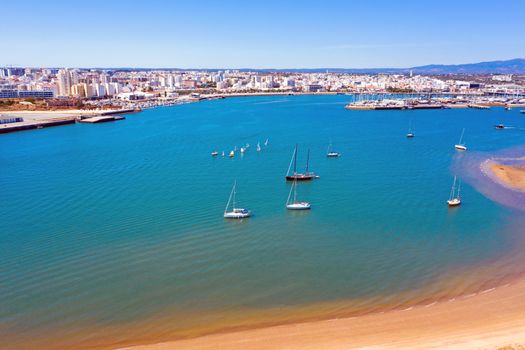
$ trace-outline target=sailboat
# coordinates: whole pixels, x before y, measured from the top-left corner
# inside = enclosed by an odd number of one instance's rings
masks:
[[[223,150],[221,156],[224,157],[225,156],[225,152]]]
[[[304,174],[302,173],[298,173],[297,170],[297,152],[298,146],[296,145],[294,150],[290,164],[287,173],[285,177],[287,182],[288,181],[306,181],[311,180],[316,176],[312,173],[308,173],[309,160],[309,150],[308,153],[306,168],[306,172]],[[290,169],[292,165],[292,161],[293,163],[293,173],[294,174],[290,175]]]
[[[467,148],[464,143],[462,143],[465,130],[464,128],[463,128],[459,142],[459,143],[455,145],[455,148],[458,150],[464,151],[468,149]]]
[[[243,208],[236,208],[236,181],[235,181],[231,192],[224,212],[224,218],[229,219],[241,219],[250,217],[251,213],[250,210]],[[232,209],[233,210],[229,211],[228,210],[230,206],[230,202],[232,202]]]
[[[241,147],[240,150],[241,154],[244,154],[246,150],[245,148]]]
[[[406,136],[408,138],[413,138],[415,135],[413,131],[412,130],[412,124],[410,120],[409,124],[409,128],[408,132]]]
[[[288,198],[286,204],[286,208],[289,210],[307,210],[311,209],[311,206],[309,202],[301,201],[297,201],[297,179],[295,179],[290,190]],[[292,195],[292,191],[293,193],[293,201],[291,201]]]
[[[235,151],[233,150],[229,153],[229,157],[232,158],[235,156]]]
[[[461,184],[459,183],[456,194],[456,183],[457,179],[455,175],[453,184],[451,190],[449,200],[447,200],[448,206],[451,207],[458,206],[461,204],[460,195],[460,188]]]
[[[258,153],[259,152],[261,151],[261,149],[260,144],[258,141],[256,149]]]
[[[268,146],[269,139],[267,138],[264,143],[264,146]]]
[[[332,146],[332,142],[330,141],[327,151],[327,157],[332,158],[339,157],[340,155],[340,153],[333,151]]]
[[[212,153],[211,151],[211,156],[214,157],[218,155],[218,152],[217,151],[213,151]]]

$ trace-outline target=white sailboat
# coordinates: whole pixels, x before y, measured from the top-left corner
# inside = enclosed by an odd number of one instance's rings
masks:
[[[264,146],[268,146],[269,139],[267,138],[264,143]]]
[[[413,138],[415,135],[412,129],[412,123],[410,120],[409,124],[409,128],[408,132],[406,136],[408,138]]]
[[[463,128],[460,139],[458,144],[455,145],[455,149],[463,151],[466,151],[467,149],[466,145],[461,141],[463,141],[463,137],[464,135],[465,129]]]
[[[235,152],[233,149],[231,152],[230,150],[229,157],[232,158],[235,156]]]
[[[332,147],[332,143],[330,139],[330,142],[328,146],[327,153],[327,157],[331,158],[335,158],[340,156],[340,153],[333,151]]]
[[[260,144],[258,141],[256,149],[258,153],[259,152],[261,151],[261,149]]]
[[[456,192],[456,183],[457,179],[455,175],[453,184],[450,193],[449,200],[447,200],[447,203],[449,207],[459,206],[461,204],[460,193],[460,189],[461,185],[460,183],[458,184],[457,193]]]
[[[236,181],[235,181],[231,192],[224,212],[224,218],[229,219],[241,219],[250,217],[251,213],[248,209],[244,208],[236,208]],[[232,202],[232,209],[233,210],[229,211],[228,210],[230,206],[230,202]]]
[[[297,201],[297,180],[295,179],[292,184],[286,204],[286,208],[289,210],[307,210],[311,209],[311,206],[309,202],[301,201]],[[291,201],[292,195],[292,191],[293,193],[293,201]]]

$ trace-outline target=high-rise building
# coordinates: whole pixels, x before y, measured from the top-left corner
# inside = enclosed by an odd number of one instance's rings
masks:
[[[70,73],[68,69],[60,69],[57,75],[58,95],[59,96],[70,96],[71,94],[71,86],[73,85],[71,79]]]

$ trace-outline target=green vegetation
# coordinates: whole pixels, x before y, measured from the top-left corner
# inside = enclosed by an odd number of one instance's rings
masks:
[[[390,93],[413,93],[417,92],[413,89],[409,88],[401,88],[389,87],[385,90]]]

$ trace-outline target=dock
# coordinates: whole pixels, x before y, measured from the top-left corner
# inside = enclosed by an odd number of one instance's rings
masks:
[[[468,108],[479,109],[490,109],[490,107],[485,105],[475,104],[468,104]]]
[[[54,126],[73,124],[76,122],[74,116],[69,118],[62,118],[49,120],[35,121],[26,121],[4,124],[0,125],[0,134],[18,131],[44,128]]]
[[[56,126],[78,123],[86,123],[90,124],[116,121],[126,119],[121,115],[141,111],[134,109],[119,109],[117,110],[104,110],[96,111],[82,110],[50,111],[12,112],[0,113],[1,118],[4,122],[0,123],[0,134],[26,130],[39,129]]]
[[[125,117],[113,115],[106,115],[104,116],[99,116],[83,118],[79,118],[77,121],[80,123],[88,123],[92,124],[97,123],[101,123],[114,121],[121,120],[125,119]]]

